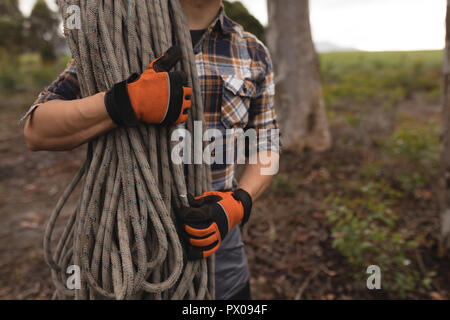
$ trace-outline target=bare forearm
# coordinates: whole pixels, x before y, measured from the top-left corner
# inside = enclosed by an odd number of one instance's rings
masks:
[[[104,103],[104,93],[100,93],[93,96],[82,99],[69,101],[59,100],[54,100],[43,104],[35,110],[32,117],[27,120],[24,131],[26,141],[29,148],[34,151],[45,150],[53,151],[70,150],[116,127],[114,123],[110,118],[106,110]]]
[[[248,164],[245,169],[239,182],[238,188],[243,189],[249,193],[252,199],[254,203],[266,190],[270,185],[272,179],[275,173],[271,174],[266,173],[272,171],[267,168],[278,168],[279,155],[274,153],[269,153],[268,156],[269,161],[264,163],[261,161],[259,161],[255,164]]]

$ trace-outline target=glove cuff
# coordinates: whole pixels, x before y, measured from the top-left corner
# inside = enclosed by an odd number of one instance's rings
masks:
[[[131,82],[135,81],[136,77],[140,77],[136,74],[132,74],[129,79],[123,81],[116,84],[107,92],[106,92],[104,100],[107,112],[111,118],[116,124],[120,126],[131,127],[136,127],[139,125],[139,121],[136,115],[132,106],[128,95],[127,84]]]
[[[234,198],[242,203],[244,210],[244,216],[242,221],[241,226],[243,226],[248,222],[250,215],[252,207],[252,199],[249,193],[246,191],[242,189],[238,189],[233,192],[233,196]]]

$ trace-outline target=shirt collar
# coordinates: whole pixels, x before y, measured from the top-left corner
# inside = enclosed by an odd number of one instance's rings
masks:
[[[200,41],[198,41],[194,48],[195,55],[201,51],[202,44],[204,40],[207,35],[213,32],[217,32],[223,35],[228,35],[235,31],[234,27],[234,23],[231,19],[227,17],[223,5],[222,6],[218,14],[214,21],[210,25]]]
[[[221,7],[218,15],[208,29],[210,30],[214,30],[215,29],[224,34],[229,34],[235,31],[234,28],[234,24],[228,17],[225,12],[223,5]]]

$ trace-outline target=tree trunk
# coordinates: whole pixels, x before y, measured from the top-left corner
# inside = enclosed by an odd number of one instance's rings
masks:
[[[330,147],[331,141],[322,93],[319,65],[319,60],[312,39],[309,15],[309,0],[269,0],[268,4],[269,16],[269,28],[267,36],[268,45],[271,51],[274,64],[276,88],[276,106],[282,137],[283,149],[302,151],[306,148],[316,151],[324,151]]]
[[[446,31],[446,44],[444,54],[443,77],[444,78],[443,85],[443,122],[444,127],[443,138],[443,146],[441,160],[442,176],[441,184],[442,188],[441,201],[441,236],[443,248],[450,249],[450,8],[450,0],[447,0]]]

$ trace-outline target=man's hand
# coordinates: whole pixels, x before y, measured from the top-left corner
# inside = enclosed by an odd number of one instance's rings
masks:
[[[172,47],[158,59],[154,60],[142,74],[133,74],[126,80],[114,85],[112,89],[105,94],[105,102],[106,108],[111,118],[116,124],[131,127],[138,126],[140,121],[151,124],[161,124],[166,125],[182,123],[186,121],[188,117],[187,113],[191,105],[192,89],[183,85],[188,81],[186,75],[183,71],[168,72],[181,59],[181,51],[176,47]]]
[[[222,241],[231,229],[240,222],[244,225],[248,220],[250,215],[252,204],[251,196],[241,188],[233,192],[206,192],[201,196],[194,199],[191,195],[188,195],[189,207],[184,207],[177,211],[178,220],[182,234],[181,238],[185,243],[189,259],[193,260],[208,257],[217,251]]]

